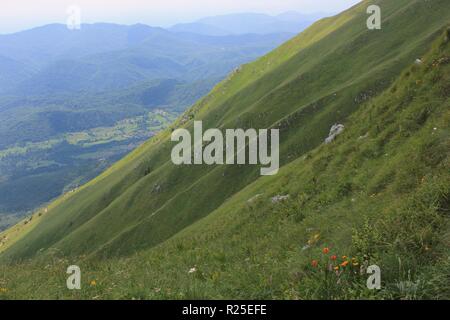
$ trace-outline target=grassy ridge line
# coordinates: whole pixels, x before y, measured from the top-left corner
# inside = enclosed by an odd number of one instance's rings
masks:
[[[303,38],[291,40],[286,45],[279,49],[280,53],[272,53],[266,58],[261,58],[263,66],[265,64],[265,59],[275,60],[270,56],[277,56],[282,55],[286,60],[299,49],[317,41],[328,34],[333,31],[332,26],[340,26],[349,20],[349,17],[342,16],[339,21],[331,25],[322,21],[317,23],[303,33]],[[167,140],[170,136],[170,131],[166,130],[158,134],[155,138],[151,139],[142,146],[131,153],[122,160],[113,165],[107,170],[97,177],[81,187],[76,194],[82,193],[82,191],[96,185],[100,182],[123,169],[130,168],[130,162],[137,162],[143,158],[150,148],[162,141]],[[4,246],[0,247],[0,252],[4,251],[16,241],[22,238],[36,226],[38,219],[34,220],[32,224],[25,226],[22,224],[28,219],[24,219],[11,229],[0,234],[0,237],[7,237],[10,239]],[[50,216],[54,208],[61,204],[65,200],[69,200],[63,196],[48,207]],[[228,81],[234,80],[238,85],[242,81],[248,81],[245,76],[252,72],[243,73],[243,80],[239,81],[235,73]],[[222,85],[218,84],[212,91],[208,98],[208,102],[212,96],[218,96],[214,94],[222,90]],[[207,100],[206,97],[193,107],[194,111]],[[18,230],[22,231],[19,237],[14,238],[13,234],[18,233]],[[120,175],[123,177],[130,173],[126,171]],[[181,126],[179,120],[174,126]],[[240,89],[237,85],[236,92]],[[216,103],[214,101],[209,103]]]
[[[208,110],[203,119],[209,126],[246,126],[265,127],[297,109],[299,118],[295,118],[283,128],[288,140],[282,147],[282,155],[288,149],[290,162],[320,143],[333,123],[344,119],[365,101],[353,101],[354,97],[376,84],[375,93],[386,87],[402,68],[425,50],[422,44],[429,41],[446,19],[442,14],[442,7],[450,5],[444,1],[436,1],[431,4],[417,1],[389,1],[381,3],[386,12],[395,11],[403,12],[402,16],[384,22],[390,26],[381,34],[369,33],[365,28],[365,14],[361,13],[333,34],[294,54],[292,58],[263,77],[255,76],[250,86],[234,90],[230,88],[223,94],[220,85],[188,114],[188,120],[196,116],[195,111]],[[210,172],[210,168],[183,168],[175,170],[167,162],[171,144],[163,143],[129,165],[123,162],[123,171],[119,170],[83,195],[58,209],[58,217],[49,221],[27,239],[16,246],[8,255],[27,257],[42,249],[58,243],[65,246],[57,246],[69,255],[95,251],[103,243],[96,240],[107,241],[118,234],[108,232],[135,224],[136,219],[146,222],[138,226],[133,234],[136,238],[130,239],[124,234],[125,241],[116,243],[108,249],[108,254],[126,254],[158,243],[215,209],[224,201],[256,178],[255,170],[244,170],[240,168],[229,168],[221,170],[227,177],[221,177],[219,169],[214,171],[213,179],[203,185],[202,190],[188,194],[184,193],[164,215],[159,214],[149,225],[146,218],[181,190],[187,190],[194,180]],[[345,65],[361,67],[360,74],[366,74],[367,82],[356,83],[345,92],[339,92],[336,98],[323,98],[332,96],[341,83],[330,83],[330,79],[351,81],[357,71]],[[389,57],[388,70],[379,70],[373,80],[372,66],[366,63],[374,57],[376,61],[385,61],[384,57]],[[421,24],[411,25],[411,17],[424,10],[425,14],[418,19],[429,21],[431,17],[435,18],[425,29]],[[312,80],[315,75],[320,78],[307,87],[308,95],[298,100],[298,89]],[[153,185],[161,182],[165,183],[168,191],[160,194],[152,193]],[[254,113],[249,112],[247,119],[239,119],[239,115],[256,101]],[[210,191],[220,189],[219,182],[230,187],[220,193]],[[260,100],[274,88],[278,89],[270,95],[271,101]],[[325,62],[323,69],[316,69],[320,61]],[[395,52],[403,52],[403,56],[395,57]],[[157,170],[165,163],[165,170]],[[72,239],[66,234],[78,235]],[[285,85],[288,78],[295,79]],[[258,70],[258,62],[252,65]],[[159,176],[151,173],[155,171],[159,171]],[[409,8],[412,12],[405,11],[403,7]],[[233,84],[236,80],[223,82]],[[226,96],[221,104],[221,96]],[[238,77],[239,72],[231,78]]]
[[[175,297],[194,298],[249,297],[262,298],[285,297],[292,298],[298,288],[292,287],[293,291],[283,291],[283,286],[275,289],[279,280],[284,286],[290,281],[282,271],[295,270],[295,263],[300,262],[307,265],[309,254],[298,257],[298,244],[307,242],[310,227],[323,233],[321,243],[334,245],[333,249],[350,250],[352,229],[362,227],[364,219],[371,219],[384,227],[382,220],[396,215],[398,208],[420,195],[420,190],[428,188],[444,192],[442,201],[448,201],[449,135],[449,93],[445,86],[449,79],[450,71],[448,64],[450,53],[447,40],[446,45],[440,49],[436,44],[435,50],[424,58],[426,66],[409,68],[391,88],[374,101],[369,103],[349,120],[349,130],[338,141],[336,145],[320,147],[309,155],[306,160],[300,159],[282,168],[281,177],[266,177],[260,179],[240,192],[213,213],[179,233],[166,243],[129,260],[122,261],[117,269],[130,270],[125,266],[139,264],[133,275],[142,274],[148,268],[155,268],[143,286],[128,286],[129,292],[125,294],[117,292],[118,297]],[[294,200],[287,204],[267,208],[266,202],[270,196],[281,192],[302,195],[314,178],[329,186],[321,194],[311,199],[315,202],[329,191],[339,191],[333,195],[335,203],[327,203],[317,212],[315,206],[322,204],[318,201],[303,214]],[[416,269],[427,270],[431,263],[443,263],[442,269],[433,270],[445,274],[445,245],[445,241],[438,241],[440,236],[448,240],[449,234],[448,219],[436,218],[445,228],[433,227],[437,234],[433,236],[434,253],[423,253],[424,243],[404,259],[414,259],[404,263],[413,270],[413,280],[417,279]],[[329,183],[328,173],[332,175],[339,184],[346,185],[343,177],[347,178],[353,174],[364,176],[367,190],[355,190],[358,205],[354,205],[350,194],[346,195]],[[269,249],[273,259],[267,268],[262,268],[255,262],[248,271],[238,265],[246,261],[246,246],[260,248],[252,251],[251,259]],[[400,233],[391,235],[406,246],[403,250],[395,247],[399,256],[405,255],[411,245],[400,235],[410,226],[401,224],[386,229]],[[410,189],[403,189],[403,180],[417,165],[421,169],[414,175],[427,174],[426,183],[411,182]],[[379,262],[388,269],[387,280],[403,281],[408,276],[392,269],[397,267],[393,261],[384,261]],[[386,145],[386,149],[395,152],[386,159],[382,151],[375,159],[366,158],[373,143]],[[434,217],[427,212],[413,226],[418,235],[428,228],[427,223]],[[391,288],[382,292],[379,297],[394,298],[399,294],[407,298],[415,297],[406,291]],[[417,294],[435,298],[443,297],[450,292],[441,282],[434,293],[424,291]],[[387,183],[378,178],[386,174],[385,168],[398,172],[398,178]],[[423,165],[415,155],[419,149],[421,155],[433,157],[444,151],[437,159]],[[423,104],[435,102],[424,123],[421,119]],[[292,223],[290,238],[277,232],[281,221],[283,228]],[[196,265],[202,275],[190,277],[186,272],[191,265]],[[263,191],[265,195],[252,206],[247,201]],[[164,293],[142,289],[162,285]],[[447,62],[434,67],[432,62],[444,57]],[[325,172],[323,160],[332,158],[331,162]],[[415,267],[414,254],[423,258],[418,261],[422,264]],[[276,270],[279,263],[276,257],[284,258],[281,270]],[[370,297],[372,293],[359,289],[362,297]],[[411,167],[405,169],[405,159],[412,159]],[[439,137],[431,137],[434,128],[438,128]],[[343,161],[347,163],[343,174],[339,172]],[[358,138],[368,133],[369,142]],[[268,236],[264,231],[269,225],[272,233]],[[257,278],[250,277],[251,272],[257,270]],[[381,193],[374,197],[369,194],[376,190]],[[293,261],[289,261],[285,254],[294,256]],[[363,158],[365,163],[362,168],[358,165]],[[408,216],[421,213],[408,211]],[[410,217],[400,222],[412,222]],[[320,250],[320,244],[316,244],[315,251]],[[427,206],[436,204],[430,201]],[[356,294],[349,290],[348,295]],[[425,285],[437,285],[432,282]],[[419,242],[425,239],[414,239]]]
[[[112,255],[118,251],[121,252],[131,252],[142,248],[146,246],[149,242],[143,244],[141,240],[144,238],[150,239],[150,243],[153,245],[155,242],[150,238],[154,236],[150,236],[147,234],[154,232],[158,232],[158,230],[154,230],[155,227],[160,229],[167,228],[167,226],[172,226],[177,223],[185,217],[178,215],[176,217],[169,221],[166,219],[161,223],[153,225],[149,223],[148,218],[145,218],[140,225],[137,226],[133,232],[128,232],[123,234],[121,238],[122,241],[118,241],[114,247],[109,249],[104,255],[107,256]],[[176,209],[180,210],[180,208],[175,208],[171,211],[168,211],[166,217],[171,217],[170,212],[176,212]],[[65,239],[68,243],[72,240],[73,241],[74,239]],[[183,199],[188,203],[189,203],[189,199]],[[242,174],[238,179],[243,179]],[[156,243],[162,240],[158,238]],[[220,190],[216,191],[220,193]],[[141,246],[143,247],[139,247],[139,243]],[[135,245],[138,244],[138,247]],[[225,184],[229,184],[225,182]],[[197,208],[198,210],[201,208]]]
[[[7,291],[0,293],[1,298],[136,299],[392,299],[448,299],[450,295],[448,284],[450,233],[448,211],[450,188],[449,163],[450,119],[450,63],[449,30],[423,59],[423,64],[409,66],[391,87],[377,97],[366,102],[348,121],[346,130],[332,145],[323,145],[283,167],[278,176],[260,178],[232,197],[219,208],[158,246],[127,258],[98,261],[73,257],[69,259],[51,255],[42,263],[34,261],[16,266],[0,266],[0,283]],[[330,248],[330,254],[345,255],[356,258],[361,262],[367,257],[382,268],[382,291],[370,291],[365,288],[366,277],[347,278],[344,272],[339,285],[334,281],[326,282],[320,270],[311,267],[311,260],[323,256],[322,250],[325,246]],[[81,265],[83,272],[82,291],[67,291],[65,268],[75,261]],[[278,194],[291,194],[286,202],[271,204],[270,198]]]

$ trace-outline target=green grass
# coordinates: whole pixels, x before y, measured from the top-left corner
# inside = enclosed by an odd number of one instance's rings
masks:
[[[311,299],[382,298],[388,299],[448,298],[449,242],[448,213],[449,172],[448,164],[449,82],[450,78],[448,32],[445,27],[449,17],[445,15],[448,1],[378,1],[384,13],[384,27],[380,33],[365,30],[365,2],[336,17],[317,23],[297,38],[265,57],[240,69],[182,116],[172,128],[183,125],[191,129],[192,119],[201,119],[210,127],[277,127],[281,129],[281,158],[284,165],[277,176],[260,178],[258,168],[243,166],[230,167],[174,166],[170,163],[169,129],[149,141],[76,192],[52,204],[47,213],[25,225],[20,225],[0,235],[11,237],[1,249],[0,281],[6,289],[5,298],[181,298]],[[358,263],[378,264],[382,269],[383,290],[376,292],[365,289],[365,278],[346,271],[338,279],[335,274],[311,267],[311,260],[329,261],[320,251],[328,246],[334,254],[355,258]],[[71,293],[65,287],[65,267],[77,263],[83,270],[83,290]],[[322,143],[331,124],[342,121],[346,126],[345,133],[329,146]],[[271,196],[290,194],[289,201],[271,205]],[[422,66],[412,65],[417,56],[423,58]],[[425,55],[437,37],[433,50]],[[96,280],[96,286],[89,286],[90,280]],[[197,272],[187,273],[194,266]],[[443,40],[443,29],[448,40]]]

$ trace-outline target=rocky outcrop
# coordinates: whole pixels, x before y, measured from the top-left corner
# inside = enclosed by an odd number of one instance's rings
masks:
[[[334,125],[333,125],[330,131],[329,136],[325,139],[325,143],[328,144],[334,141],[338,135],[339,135],[345,130],[345,126],[341,124],[336,124]]]
[[[276,196],[271,198],[272,203],[275,204],[286,200],[290,198],[290,195],[278,195]]]

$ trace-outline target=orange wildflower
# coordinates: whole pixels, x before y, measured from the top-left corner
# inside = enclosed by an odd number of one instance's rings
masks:
[[[318,261],[316,260],[312,260],[311,264],[313,267],[317,267],[318,265]]]
[[[337,259],[337,256],[335,255],[333,255],[329,258],[334,261]]]
[[[327,248],[325,248],[322,250],[324,254],[328,254],[330,250],[328,249],[330,248],[325,247]]]
[[[341,264],[342,267],[346,267],[347,266],[349,262],[347,261],[345,261],[342,263]]]

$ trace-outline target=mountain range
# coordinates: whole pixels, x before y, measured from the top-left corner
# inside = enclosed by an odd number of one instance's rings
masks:
[[[294,35],[289,33],[251,34],[212,36],[193,34],[179,34],[160,28],[139,24],[128,26],[102,23],[82,25],[80,30],[70,30],[64,25],[52,24],[0,37],[0,229],[15,219],[94,177],[173,120],[189,106],[206,94],[233,69],[266,53]],[[161,119],[161,110],[166,113]]]
[[[250,13],[233,14],[204,18],[192,23],[178,24],[168,29],[171,31],[178,32],[191,33],[218,36],[245,34],[291,33],[297,34],[305,29],[315,21],[326,16],[324,13],[308,14],[302,14],[294,11],[290,11],[274,16],[264,14]]]
[[[128,87],[141,81],[165,78],[174,78],[194,80],[223,75],[230,71],[230,66],[234,66],[247,62],[264,53],[289,38],[292,34],[237,35],[223,37],[215,37],[192,34],[188,35],[179,35],[163,29],[140,25],[126,26],[107,24],[82,25],[81,30],[70,30],[64,25],[54,24],[0,37],[1,76],[0,83],[3,94],[31,95],[89,90],[94,91],[115,90]]]

